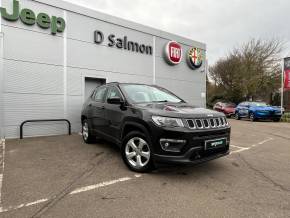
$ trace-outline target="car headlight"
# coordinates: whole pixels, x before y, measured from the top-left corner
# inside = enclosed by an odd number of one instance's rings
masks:
[[[184,127],[184,125],[181,119],[168,117],[156,116],[152,116],[152,119],[155,124],[159,126],[168,127]]]

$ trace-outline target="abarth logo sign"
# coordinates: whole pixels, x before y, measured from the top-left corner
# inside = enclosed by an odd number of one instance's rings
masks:
[[[171,41],[167,43],[164,49],[164,54],[165,60],[166,60],[168,64],[172,65],[176,65],[180,63],[182,59],[182,48],[180,44],[174,41]]]
[[[187,55],[187,62],[190,68],[195,69],[197,69],[201,67],[203,62],[203,54],[201,49],[194,47],[190,49],[189,48]]]
[[[50,17],[48,14],[44,13],[40,13],[36,14],[35,12],[30,9],[25,8],[21,10],[20,11],[20,6],[19,1],[15,0],[13,0],[13,8],[12,12],[8,12],[6,8],[1,7],[0,9],[1,15],[5,20],[12,21],[18,21],[20,17],[20,19],[24,24],[29,25],[31,26],[36,24],[41,28],[45,29],[49,29],[51,30],[51,34],[55,35],[55,34],[63,32],[65,30],[66,24],[64,19],[60,17],[52,16]]]

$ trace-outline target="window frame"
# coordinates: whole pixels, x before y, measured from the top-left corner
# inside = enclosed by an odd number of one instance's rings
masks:
[[[108,87],[109,86],[103,85],[98,87],[97,87],[94,92],[92,99],[93,101],[97,102],[104,103],[106,95],[107,95]],[[99,90],[102,89],[103,89],[104,87],[105,91],[103,95],[102,99],[98,100],[96,99],[96,95]]]
[[[125,102],[125,98],[121,90],[118,86],[111,85],[107,86],[106,95],[104,100],[106,104],[107,102],[109,93],[111,88],[113,88],[118,89],[116,90],[120,93],[121,99],[122,100]]]

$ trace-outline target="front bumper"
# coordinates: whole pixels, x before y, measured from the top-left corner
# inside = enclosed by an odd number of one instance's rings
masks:
[[[275,119],[280,119],[282,115],[283,114],[268,114],[260,113],[256,113],[255,116],[255,118],[262,119],[270,119],[268,120]]]
[[[152,127],[153,129],[152,136],[153,151],[152,153],[155,163],[178,164],[184,164],[188,165],[200,163],[215,159],[229,154],[230,136],[230,127],[215,129],[192,130],[186,129],[165,129],[156,127]],[[186,144],[181,148],[179,152],[173,152],[167,151],[162,148],[160,144],[160,139],[164,139],[186,140]],[[217,139],[222,139],[222,138],[226,139],[226,145],[223,147],[214,149],[206,150],[205,147],[205,141]]]
[[[175,165],[180,164],[189,165],[193,165],[205,162],[219,158],[227,155],[230,153],[229,149],[225,149],[223,150],[217,151],[211,154],[205,154],[202,147],[194,147],[190,149],[183,155],[176,156],[162,155],[155,154],[153,155],[155,163],[166,164],[173,164]]]

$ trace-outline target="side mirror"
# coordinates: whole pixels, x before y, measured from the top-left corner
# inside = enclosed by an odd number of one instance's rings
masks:
[[[113,104],[120,105],[124,103],[123,99],[119,98],[121,97],[115,96],[114,97],[108,98],[107,101],[109,104]]]

